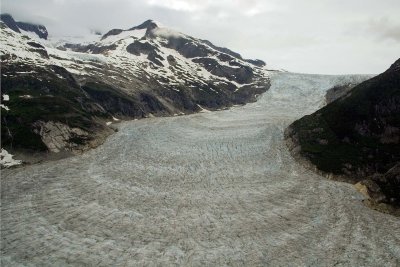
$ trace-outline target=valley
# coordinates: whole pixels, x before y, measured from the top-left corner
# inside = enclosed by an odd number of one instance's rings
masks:
[[[53,162],[2,170],[1,189],[1,213],[2,217],[1,236],[2,266],[60,266],[64,265],[129,266],[145,265],[220,266],[398,266],[400,262],[400,223],[398,218],[369,209],[362,202],[363,196],[350,184],[331,181],[305,168],[294,160],[284,142],[284,129],[294,121],[324,106],[326,90],[341,84],[358,83],[367,78],[362,76],[333,76],[270,72],[271,87],[253,103],[224,110],[211,112],[205,109],[196,114],[122,122],[118,124],[118,131],[110,136],[104,144],[81,155]]]

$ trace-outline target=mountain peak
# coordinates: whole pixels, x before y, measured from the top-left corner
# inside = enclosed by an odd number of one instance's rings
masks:
[[[154,29],[160,26],[160,24],[153,20],[149,19],[147,20],[141,24],[137,26],[133,27],[128,30],[130,30],[145,29],[150,30]]]

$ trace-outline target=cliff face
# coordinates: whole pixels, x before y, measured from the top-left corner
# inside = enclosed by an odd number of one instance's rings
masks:
[[[294,122],[286,131],[286,138],[292,142],[292,150],[296,152],[301,156],[314,165],[320,171],[344,177],[347,181],[358,182],[374,175],[386,173],[400,161],[400,60],[397,60],[387,71],[355,87],[343,96],[314,113]],[[378,201],[400,206],[400,192],[397,180],[389,177],[385,180],[380,179],[377,183],[385,197]]]

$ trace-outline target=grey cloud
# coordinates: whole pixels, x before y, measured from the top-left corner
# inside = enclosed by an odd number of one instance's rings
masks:
[[[378,20],[376,19],[371,20],[369,23],[368,31],[373,34],[377,36],[380,39],[382,39],[387,40],[385,39],[393,40],[399,42],[400,42],[400,23],[396,24],[392,21],[386,17],[383,17]]]

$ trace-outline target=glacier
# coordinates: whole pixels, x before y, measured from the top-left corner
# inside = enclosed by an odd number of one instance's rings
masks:
[[[371,210],[362,204],[363,197],[349,184],[331,181],[303,167],[292,158],[283,139],[283,131],[291,122],[324,106],[325,91],[340,83],[359,82],[365,78],[361,76],[335,76],[286,73],[270,73],[272,87],[260,96],[257,102],[224,110],[164,118],[152,118],[118,123],[119,131],[113,135],[101,146],[82,155],[57,161],[2,171],[1,188],[2,203],[1,208],[1,265],[56,266],[68,265],[127,266],[149,265],[160,266],[180,265],[190,266],[398,266],[400,262],[400,222],[397,218]]]

